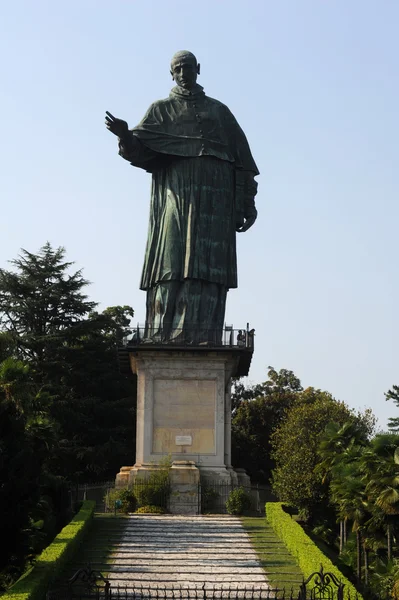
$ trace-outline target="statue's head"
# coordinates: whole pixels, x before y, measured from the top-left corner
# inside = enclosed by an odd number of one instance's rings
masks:
[[[197,61],[195,55],[188,51],[178,51],[173,57],[171,63],[171,74],[173,79],[177,85],[186,89],[191,89],[196,83],[197,77],[200,72],[200,65]]]

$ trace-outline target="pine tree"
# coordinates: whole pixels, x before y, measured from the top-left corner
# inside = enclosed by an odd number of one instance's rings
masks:
[[[109,308],[101,313],[95,311],[96,303],[89,300],[85,292],[88,282],[79,270],[73,273],[73,263],[65,260],[65,248],[54,249],[47,242],[36,255],[23,249],[19,258],[11,262],[13,270],[0,269],[0,351],[6,347],[12,356],[29,364],[34,396],[39,402],[42,417],[52,424],[57,433],[58,442],[48,454],[47,468],[55,474],[82,479],[113,477],[125,459],[133,460],[135,382],[119,373],[116,348],[127,332],[133,309],[127,306]]]
[[[17,269],[13,271],[0,270],[0,313],[3,328],[14,335],[18,350],[24,358],[40,360],[51,342],[58,339],[60,334],[68,331],[94,309],[97,304],[88,301],[82,290],[88,283],[82,276],[82,272],[67,273],[73,263],[64,261],[65,249],[60,247],[55,250],[47,242],[36,255],[23,249],[21,255],[10,263]]]

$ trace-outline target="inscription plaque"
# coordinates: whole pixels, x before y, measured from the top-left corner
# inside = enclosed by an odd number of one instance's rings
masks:
[[[185,436],[181,435],[183,436],[177,436],[175,437],[175,441],[176,445],[187,445],[191,446],[192,444],[192,436],[189,435]]]

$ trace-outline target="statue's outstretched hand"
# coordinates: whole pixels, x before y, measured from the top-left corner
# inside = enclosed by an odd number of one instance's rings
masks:
[[[255,222],[257,217],[257,211],[254,207],[249,214],[245,215],[245,220],[243,224],[236,227],[236,231],[239,232],[244,232],[248,230]]]
[[[110,112],[106,111],[105,123],[108,130],[112,132],[112,133],[122,139],[128,132],[128,125],[126,121],[117,118],[113,116]]]

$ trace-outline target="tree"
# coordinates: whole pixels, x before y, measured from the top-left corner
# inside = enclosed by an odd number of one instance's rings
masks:
[[[0,270],[0,350],[5,349],[14,357],[29,364],[31,383],[35,390],[35,398],[41,402],[42,429],[45,424],[53,426],[58,442],[47,455],[47,466],[50,472],[71,478],[93,479],[113,476],[128,456],[134,456],[135,381],[120,374],[117,356],[117,346],[128,332],[133,311],[129,306],[111,307],[100,313],[95,311],[96,303],[89,300],[84,291],[89,282],[82,277],[82,270],[72,272],[73,263],[65,260],[65,250],[61,248],[53,249],[48,242],[36,255],[24,249],[13,263],[14,271]]]
[[[12,262],[13,270],[0,270],[0,508],[2,516],[2,532],[7,542],[0,552],[0,585],[7,585],[20,575],[27,561],[44,547],[65,524],[70,509],[65,480],[71,481],[113,477],[127,458],[134,458],[135,380],[120,374],[116,348],[130,331],[129,324],[134,310],[128,306],[116,306],[97,313],[95,302],[89,301],[84,291],[88,283],[83,277],[81,271],[73,272],[72,263],[65,260],[65,250],[46,244],[36,255],[22,249],[21,256]]]
[[[131,307],[112,307],[100,313],[92,312],[87,319],[92,322],[84,336],[75,340],[73,348],[66,348],[65,363],[68,367],[68,373],[63,377],[69,391],[52,403],[51,414],[60,425],[59,433],[61,441],[51,469],[60,474],[67,472],[75,474],[73,478],[86,481],[103,478],[113,478],[127,458],[134,459],[135,446],[135,413],[136,381],[134,377],[120,374],[117,352],[117,346],[127,333],[126,322],[133,313]]]
[[[29,393],[27,386],[27,368],[22,362],[9,360],[0,364],[0,508],[2,527],[2,535],[7,542],[0,546],[0,589],[6,587],[20,574],[31,551],[31,516],[40,497],[40,487],[39,480],[41,467],[40,458],[35,451],[32,437],[27,430],[26,419],[22,407],[26,404]]]
[[[366,491],[370,505],[372,506],[375,520],[380,521],[386,533],[387,539],[387,559],[392,560],[392,542],[394,526],[398,521],[399,509],[399,435],[394,433],[376,435],[366,452],[362,455],[361,468],[366,484]]]
[[[268,380],[263,383],[246,388],[240,381],[235,383],[233,394],[232,447],[232,461],[234,466],[245,468],[253,478],[259,482],[269,482],[274,463],[271,459],[270,437],[275,428],[282,422],[288,409],[294,402],[298,394],[302,389],[299,379],[290,371],[283,369],[278,372],[272,367],[268,369]]]
[[[319,442],[327,424],[333,422],[343,425],[348,421],[359,420],[367,430],[370,418],[368,414],[364,415],[356,415],[342,402],[336,400],[327,392],[308,388],[302,392],[294,406],[290,409],[286,418],[272,436],[273,456],[276,462],[276,467],[273,473],[273,489],[281,500],[299,508],[304,516],[311,522],[317,521],[318,516],[324,519],[331,510],[328,494],[328,484],[324,482],[322,473],[316,468],[321,460],[318,453]],[[330,519],[335,517],[332,513]]]
[[[393,385],[391,390],[388,391],[385,395],[387,401],[392,400],[396,405],[399,409],[399,386]],[[399,433],[399,417],[391,417],[388,421],[389,430],[395,433]]]
[[[356,420],[346,421],[343,425],[333,422],[327,424],[324,431],[321,435],[317,451],[321,461],[316,467],[316,472],[322,473],[322,484],[329,483],[330,487],[330,499],[336,507],[340,521],[340,554],[347,539],[346,525],[349,517],[349,513],[352,508],[351,503],[351,494],[345,487],[346,482],[354,477],[353,470],[348,474],[348,465],[352,465],[358,461],[363,448],[367,445],[368,441],[369,428],[365,426],[364,420]],[[360,477],[359,470],[359,465],[357,465],[357,471],[355,479]]]
[[[325,470],[328,476],[330,502],[336,507],[340,524],[340,552],[342,552],[344,541],[346,544],[346,536],[347,522],[352,523],[352,529],[356,537],[356,572],[358,581],[361,582],[361,570],[362,542],[364,549],[366,579],[368,570],[366,537],[362,534],[369,515],[365,486],[360,467],[360,461],[368,440],[359,427],[359,422],[353,421],[346,423],[333,434],[333,424],[328,424],[319,445],[319,454],[323,460],[316,470]],[[337,451],[334,456],[333,445]]]
[[[65,249],[61,247],[54,250],[48,242],[36,255],[23,249],[20,256],[11,262],[15,269],[11,272],[0,268],[0,322],[2,330],[9,333],[13,341],[19,359],[32,361],[36,369],[57,361],[57,352],[62,348],[63,342],[71,342],[82,333],[82,327],[86,325],[85,318],[97,305],[87,300],[87,296],[81,292],[88,283],[82,276],[82,272],[68,273],[73,263],[64,261]],[[49,375],[48,371],[41,376]]]
[[[356,536],[356,572],[358,581],[361,581],[362,534],[362,530],[368,515],[365,486],[361,476],[358,459],[347,463],[343,463],[336,468],[336,475],[331,484],[332,500],[338,503],[341,517],[352,522],[352,530]],[[367,556],[367,551],[364,555]]]

